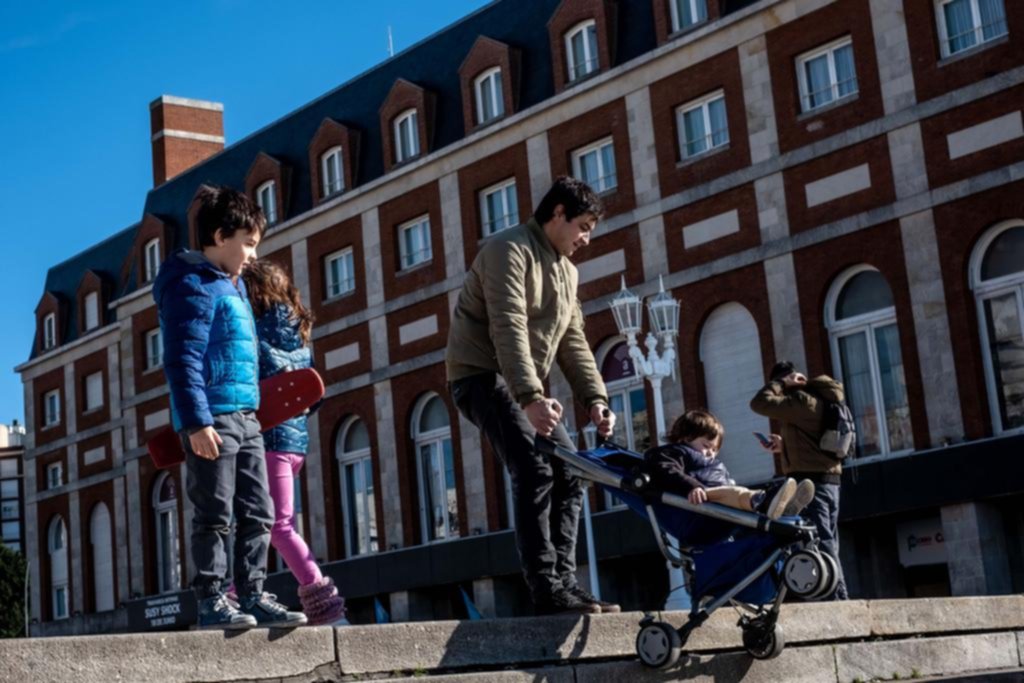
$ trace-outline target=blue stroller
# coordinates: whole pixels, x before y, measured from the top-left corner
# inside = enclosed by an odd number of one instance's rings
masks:
[[[635,512],[649,520],[659,548],[668,561],[682,569],[693,602],[688,621],[678,629],[647,614],[641,622],[635,648],[643,665],[663,670],[677,663],[690,633],[708,619],[713,612],[727,603],[743,613],[738,623],[746,651],[756,659],[770,659],[779,655],[785,646],[784,633],[778,619],[780,606],[788,592],[808,601],[825,597],[835,591],[839,570],[830,554],[820,551],[815,529],[796,516],[775,521],[764,516],[710,503],[692,505],[683,497],[655,490],[643,468],[643,456],[606,441],[594,450],[573,452],[539,436],[536,447],[550,457],[557,457],[569,464],[577,476],[602,485]],[[680,540],[676,546],[670,541],[670,536]]]

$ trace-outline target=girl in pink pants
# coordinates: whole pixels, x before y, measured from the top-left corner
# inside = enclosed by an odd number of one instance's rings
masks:
[[[275,510],[275,520],[271,533],[271,542],[298,581],[298,591],[303,610],[310,624],[346,623],[344,601],[330,577],[323,576],[309,547],[296,530],[294,504],[294,490],[309,447],[306,415],[305,413],[264,432],[268,483]],[[282,372],[311,367],[312,358],[309,342],[314,316],[301,304],[298,290],[292,285],[285,271],[271,262],[259,259],[242,271],[256,320],[261,380]]]

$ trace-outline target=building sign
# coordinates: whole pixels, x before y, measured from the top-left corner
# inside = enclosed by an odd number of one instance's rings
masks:
[[[906,567],[937,564],[943,564],[947,562],[941,519],[937,517],[906,522],[897,525],[897,539],[900,564]]]
[[[190,590],[177,593],[157,596],[140,600],[133,601],[127,604],[129,626],[132,631],[165,630],[172,630],[190,626],[196,623],[196,604],[194,595]]]

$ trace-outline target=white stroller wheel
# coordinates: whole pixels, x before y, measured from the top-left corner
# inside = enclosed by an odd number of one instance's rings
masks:
[[[786,561],[783,568],[783,578],[788,589],[797,596],[803,598],[810,598],[826,587],[828,567],[819,553],[806,551],[796,551]]]
[[[636,641],[636,650],[641,661],[645,666],[655,669],[666,669],[672,666],[678,661],[681,654],[682,641],[676,629],[666,622],[653,622],[643,626],[637,636]]]
[[[823,583],[822,589],[812,597],[816,599],[822,599],[827,598],[833,594],[838,586],[839,578],[839,566],[835,559],[827,552],[821,552],[820,555],[825,561],[826,569],[826,579]]]

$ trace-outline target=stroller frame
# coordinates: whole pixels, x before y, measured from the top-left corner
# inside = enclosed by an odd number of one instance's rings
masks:
[[[683,570],[693,602],[686,622],[678,629],[648,613],[642,619],[636,641],[637,653],[643,663],[652,668],[667,669],[676,663],[691,632],[705,622],[718,609],[727,604],[744,611],[737,625],[742,629],[744,647],[753,658],[768,659],[778,656],[784,647],[784,634],[778,622],[780,606],[789,591],[805,599],[821,598],[834,592],[838,577],[838,568],[831,556],[819,550],[816,529],[807,523],[795,523],[773,520],[763,515],[745,512],[713,503],[694,505],[682,496],[652,490],[649,476],[637,469],[622,475],[538,435],[535,447],[541,452],[564,461],[575,475],[584,480],[640,497],[660,551],[667,561]],[[673,546],[667,533],[659,526],[655,503],[773,535],[781,542],[757,567],[720,595],[697,596],[693,594],[695,563],[686,548]],[[777,595],[769,604],[753,605],[735,598],[768,571],[774,571],[780,560],[783,564]],[[633,456],[639,455],[606,440],[603,445]]]

